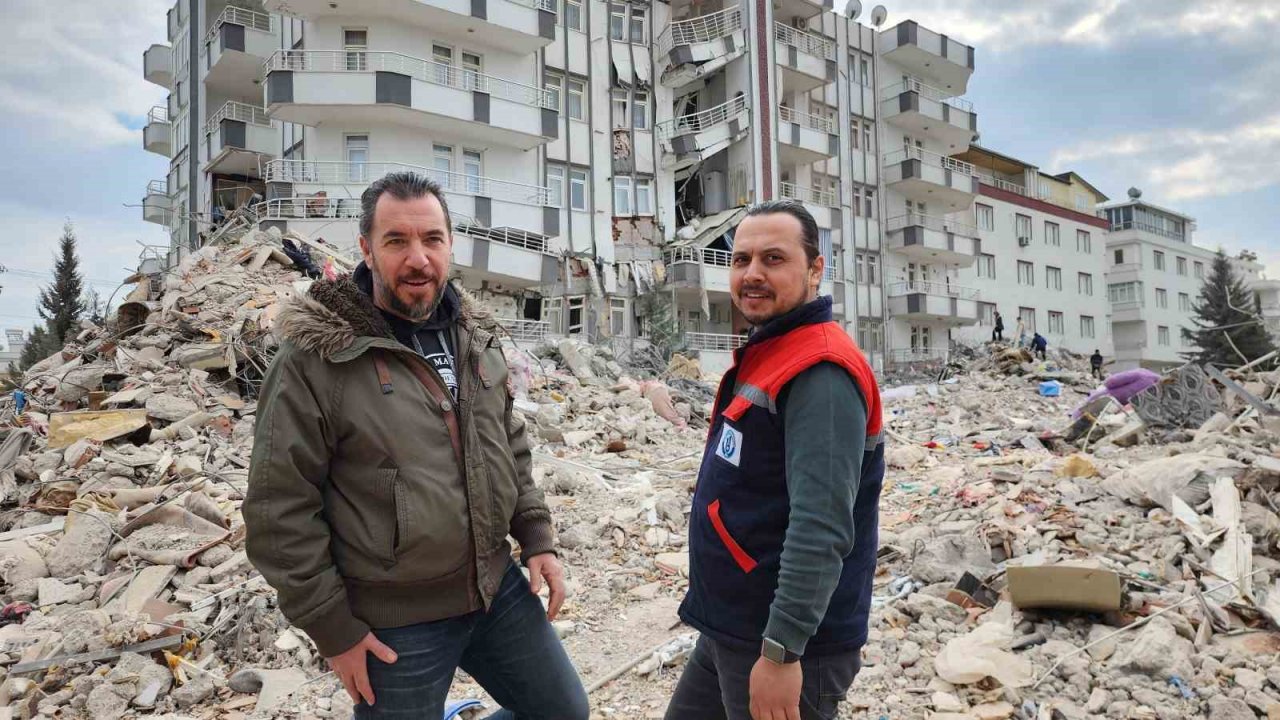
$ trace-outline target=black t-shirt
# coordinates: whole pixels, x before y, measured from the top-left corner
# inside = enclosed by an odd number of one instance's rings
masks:
[[[441,301],[431,316],[423,322],[412,322],[379,308],[397,340],[426,359],[444,382],[456,402],[458,396],[458,386],[456,368],[456,352],[452,332],[460,314],[461,300],[456,289],[450,284],[446,284]],[[360,289],[372,298],[372,274],[362,261],[353,274],[353,278]]]

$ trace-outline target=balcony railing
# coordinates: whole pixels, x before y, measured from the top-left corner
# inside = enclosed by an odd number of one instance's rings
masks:
[[[784,44],[795,47],[801,52],[828,60],[834,60],[836,46],[834,41],[827,37],[803,31],[777,21],[775,25],[775,39]]]
[[[217,36],[222,25],[226,23],[244,26],[246,28],[269,33],[273,31],[273,21],[271,15],[233,6],[227,6],[212,24],[205,38],[205,47]]]
[[[395,172],[407,171],[424,175],[441,184],[446,192],[483,196],[506,201],[542,206],[550,205],[550,188],[465,173],[445,171],[423,166],[393,162],[378,162],[358,163],[339,161],[320,161],[275,159],[267,162],[265,170],[265,182],[283,182],[297,184],[351,184],[363,186],[376,179]]]
[[[548,90],[448,64],[387,51],[278,50],[266,62],[266,71],[283,70],[302,72],[351,72],[368,73],[383,71],[403,74],[428,83],[461,90],[484,92],[493,97],[533,107],[555,109],[552,93]]]
[[[545,321],[538,321],[525,319],[505,318],[498,318],[498,322],[507,332],[512,339],[519,342],[542,342],[550,332],[550,323]]]
[[[910,226],[922,226],[928,229],[973,238],[978,237],[978,230],[976,226],[954,221],[944,218],[917,213],[907,213],[889,219],[886,224],[886,230],[892,233]]]
[[[484,226],[469,216],[450,212],[455,233],[461,233],[477,239],[481,239],[544,254],[552,254],[547,245],[547,237],[538,234],[515,228],[503,227],[493,228]]]
[[[968,300],[977,300],[981,292],[976,288],[926,281],[907,281],[893,284],[888,286],[887,291],[888,296],[897,296],[920,293],[931,295],[951,297]]]
[[[169,116],[167,107],[163,105],[157,105],[152,107],[151,107],[147,114],[148,122],[163,123],[169,123]]]
[[[274,199],[259,203],[253,207],[253,211],[259,220],[300,219],[358,219],[361,214],[359,198],[330,198],[323,196],[296,196]]]
[[[736,6],[715,13],[673,22],[660,35],[656,44],[656,52],[664,54],[677,46],[708,42],[729,35],[742,29],[741,10]]]
[[[779,111],[780,120],[784,122],[791,122],[820,132],[835,133],[835,125],[833,120],[825,117],[800,112],[786,106],[780,106]]]
[[[689,114],[659,124],[655,127],[661,138],[669,138],[678,135],[699,133],[718,124],[725,123],[734,118],[744,115],[749,111],[747,97],[739,96],[725,103],[703,111]]]
[[[1125,221],[1111,223],[1111,232],[1133,229],[1158,235],[1181,241],[1185,241],[1185,233],[1172,230],[1136,221]]]
[[[741,335],[694,332],[687,332],[683,334],[685,347],[690,350],[726,352],[730,352],[745,345],[748,337]]]
[[[1021,184],[1016,183],[998,178],[992,175],[982,174],[977,175],[981,183],[1024,196],[1030,196],[1026,188]]]
[[[950,96],[942,90],[926,84],[914,78],[910,78],[905,81],[891,86],[884,91],[883,98],[887,100],[895,98],[904,92],[916,92],[928,99],[947,104],[959,110],[972,113],[973,109],[972,102],[962,98]]]
[[[925,164],[963,174],[977,177],[978,175],[973,165],[950,157],[916,147],[902,149],[886,154],[884,161],[886,165],[895,165],[906,160],[915,159]]]
[[[730,268],[732,253],[724,250],[684,246],[667,248],[664,254],[664,260],[666,264],[689,263],[726,268]]]
[[[156,179],[148,182],[146,189],[147,194],[158,194],[167,196],[169,195],[167,179]]]
[[[264,109],[249,104],[233,101],[227,101],[209,118],[205,126],[206,132],[210,132],[224,119],[243,122],[267,127],[271,127],[271,120]]]
[[[784,198],[790,199],[825,207],[838,207],[838,197],[836,192],[798,186],[792,183],[782,182],[780,186],[780,195]]]
[[[828,258],[823,271],[823,280],[833,282],[842,279],[842,275],[841,268],[834,262]]]
[[[903,348],[890,350],[888,354],[890,363],[901,364],[919,362],[936,362],[945,361],[948,355],[948,350],[940,348],[926,348]]]
[[[1140,263],[1123,263],[1114,265],[1108,268],[1107,272],[1112,273],[1135,272],[1140,272],[1144,264]]]

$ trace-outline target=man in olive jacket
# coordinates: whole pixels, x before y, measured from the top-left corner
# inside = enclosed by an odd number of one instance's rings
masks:
[[[363,194],[360,245],[365,260],[352,275],[318,283],[281,312],[277,326],[283,342],[261,389],[245,514],[249,558],[277,591],[283,614],[312,638],[356,703],[356,717],[440,717],[457,667],[471,675],[505,708],[493,717],[586,719],[586,694],[550,624],[564,598],[563,571],[553,549],[553,526],[542,494],[534,485],[524,421],[513,413],[497,323],[448,278],[453,232],[443,192],[435,182],[411,173],[397,173],[374,182]],[[508,533],[518,541],[532,584],[512,561]],[[536,594],[545,580],[551,594],[546,612]]]

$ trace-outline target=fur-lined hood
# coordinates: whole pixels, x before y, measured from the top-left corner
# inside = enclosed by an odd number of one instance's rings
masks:
[[[301,350],[318,353],[325,361],[345,359],[337,357],[349,349],[361,338],[387,340],[398,345],[390,326],[367,294],[361,290],[352,275],[346,274],[332,281],[322,280],[313,283],[307,295],[290,300],[277,317],[275,332],[280,339],[287,340]],[[506,333],[489,311],[485,310],[473,296],[456,282],[449,282],[460,299],[459,323],[468,334],[482,332],[491,336]]]

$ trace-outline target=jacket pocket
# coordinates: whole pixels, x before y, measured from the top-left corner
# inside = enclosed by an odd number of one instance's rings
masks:
[[[724,524],[720,513],[721,501],[717,499],[707,506],[707,513],[710,521],[715,531],[735,561],[744,573],[749,573],[756,567],[757,563],[732,537]]]
[[[399,478],[399,470],[395,468],[378,468],[377,473],[377,495],[390,512],[382,516],[392,520],[392,522],[383,526],[376,549],[379,559],[386,568],[396,564],[397,552],[401,539],[405,536],[407,525],[405,518],[406,503],[403,494],[402,484]]]

